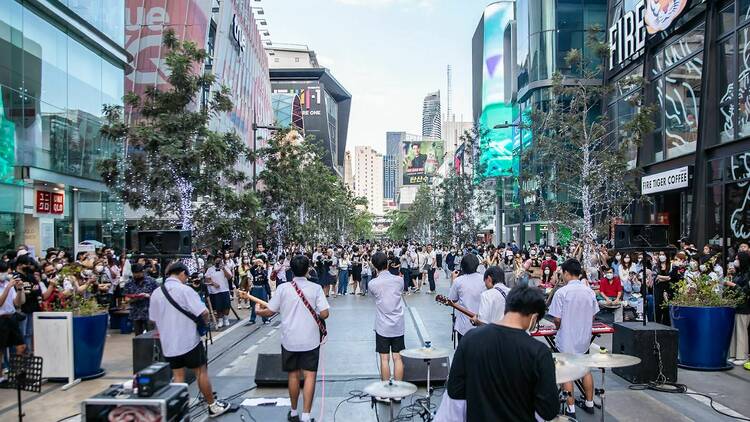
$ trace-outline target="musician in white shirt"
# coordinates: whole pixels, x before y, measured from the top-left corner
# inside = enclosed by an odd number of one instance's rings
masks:
[[[484,272],[484,280],[487,290],[482,293],[480,297],[480,303],[477,315],[471,319],[473,325],[487,324],[500,321],[503,317],[505,312],[506,295],[510,292],[510,288],[504,284],[505,274],[502,268],[495,266],[491,266]]]
[[[292,282],[279,285],[267,307],[260,304],[256,305],[256,313],[262,317],[270,317],[277,313],[281,313],[282,351],[282,369],[288,373],[288,387],[291,404],[291,409],[287,419],[293,422],[304,422],[311,421],[310,414],[314,396],[320,349],[320,333],[317,321],[303,301],[296,288],[298,288],[320,320],[329,318],[329,306],[322,288],[306,279],[310,266],[310,260],[305,255],[296,255],[289,264],[294,275]],[[297,410],[300,388],[300,371],[304,377],[303,396],[303,412],[299,416]]]
[[[476,255],[468,253],[461,259],[460,266],[462,275],[456,278],[451,286],[448,298],[452,301],[462,306],[473,313],[477,313],[479,309],[481,295],[486,289],[482,274],[476,272],[479,265],[479,261]],[[457,313],[454,329],[458,334],[458,342],[469,331],[474,327],[468,317],[462,313]]]

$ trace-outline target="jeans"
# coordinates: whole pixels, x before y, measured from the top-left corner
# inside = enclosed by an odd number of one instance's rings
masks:
[[[404,291],[408,291],[410,286],[411,280],[411,269],[409,268],[402,268],[402,271],[404,283]]]
[[[436,287],[435,284],[435,273],[436,269],[431,267],[428,271],[428,279],[429,287],[431,292],[434,292]]]
[[[362,276],[360,288],[362,293],[367,293],[368,291],[368,284],[371,278],[371,275],[367,274],[363,274]]]
[[[28,313],[30,314],[26,314],[26,318],[18,323],[20,331],[27,349],[31,353],[33,350],[32,346],[33,340],[33,313]]]
[[[267,295],[266,290],[264,286],[253,286],[251,289],[250,294],[255,297],[262,300],[267,301]],[[251,308],[251,312],[250,321],[255,323],[256,319],[256,312],[254,304]],[[268,321],[268,317],[261,317],[264,323]]]
[[[338,294],[344,295],[347,294],[348,281],[349,275],[349,271],[347,270],[340,270],[339,273],[338,277],[339,283],[338,288],[337,290]]]

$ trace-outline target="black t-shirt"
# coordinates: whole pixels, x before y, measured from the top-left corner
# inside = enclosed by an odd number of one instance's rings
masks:
[[[550,350],[542,343],[534,339],[524,331],[494,324],[489,324],[471,330],[462,339],[455,353],[450,372],[447,389],[448,394],[454,399],[467,401],[467,422],[502,421],[534,421],[535,412],[547,421],[553,419],[559,412],[558,390],[555,381],[554,363]]]

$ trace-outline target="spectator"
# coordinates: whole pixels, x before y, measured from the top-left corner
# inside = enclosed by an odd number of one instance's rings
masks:
[[[601,308],[605,308],[614,310],[614,314],[615,322],[623,322],[623,312],[621,300],[623,293],[623,289],[620,277],[614,274],[614,270],[611,268],[606,268],[604,271],[604,276],[599,282],[599,293],[598,302]]]
[[[150,276],[145,274],[144,267],[138,264],[134,264],[131,268],[132,272],[132,278],[125,284],[124,288],[125,300],[129,303],[130,311],[129,317],[132,322],[134,335],[137,336],[145,332],[154,329],[149,320],[149,309],[151,293],[158,288],[156,281]]]

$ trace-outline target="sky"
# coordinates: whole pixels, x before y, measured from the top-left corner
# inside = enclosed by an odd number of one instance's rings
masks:
[[[484,8],[491,0],[262,0],[256,4],[263,7],[271,41],[278,43],[306,44],[315,51],[321,66],[329,68],[334,77],[352,94],[352,107],[348,133],[347,150],[353,150],[356,145],[369,145],[381,153],[385,152],[385,132],[390,131],[402,131],[421,135],[422,102],[426,93],[441,90],[442,110],[445,114],[447,87],[446,67],[451,64],[453,93],[452,107],[457,120],[471,121],[471,40]]]

